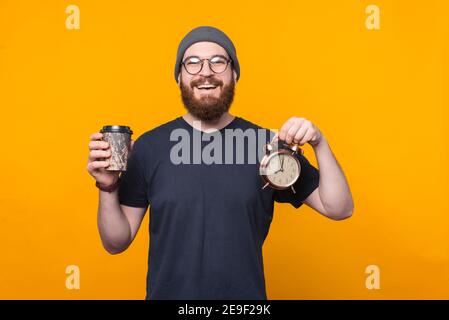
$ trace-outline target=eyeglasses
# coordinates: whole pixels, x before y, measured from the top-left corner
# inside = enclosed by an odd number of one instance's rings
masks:
[[[192,75],[195,75],[201,72],[205,60],[207,60],[209,64],[209,68],[215,73],[218,74],[222,73],[226,70],[228,65],[228,64],[233,61],[225,57],[220,55],[216,55],[208,59],[201,59],[197,56],[193,56],[189,57],[182,62],[182,64],[187,72]]]

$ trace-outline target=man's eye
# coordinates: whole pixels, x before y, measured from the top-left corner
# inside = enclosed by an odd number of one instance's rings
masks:
[[[225,64],[226,62],[226,60],[222,58],[218,57],[213,58],[211,59],[211,63],[216,64]]]
[[[200,60],[198,59],[190,59],[186,61],[186,64],[196,64],[200,63]]]

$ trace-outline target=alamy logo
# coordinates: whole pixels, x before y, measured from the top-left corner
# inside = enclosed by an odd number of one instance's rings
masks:
[[[378,6],[373,4],[369,5],[365,8],[365,13],[368,14],[365,21],[365,27],[369,30],[380,30],[380,10]]]
[[[65,273],[66,271],[67,276],[65,284],[67,289],[70,290],[79,290],[80,288],[80,271],[79,266],[75,265],[68,265],[66,268]]]
[[[69,30],[79,30],[80,28],[80,10],[78,6],[76,5],[70,5],[66,7],[66,14],[69,14],[66,18],[66,28]]]
[[[206,134],[201,134],[201,121],[194,121],[193,126],[199,130],[189,130],[182,128],[178,128],[172,131],[170,135],[170,141],[178,142],[173,145],[170,151],[170,159],[172,163],[176,165],[183,164],[254,164],[259,163],[264,154],[263,146],[274,137],[275,133],[271,130],[250,128],[243,130],[239,128],[235,129],[225,129],[223,136],[220,131],[216,131]],[[205,147],[202,147],[203,142],[208,142]]]
[[[380,289],[380,268],[376,265],[368,265],[365,270],[365,273],[369,275],[368,276],[365,281],[365,285],[367,289],[371,290],[376,289]]]

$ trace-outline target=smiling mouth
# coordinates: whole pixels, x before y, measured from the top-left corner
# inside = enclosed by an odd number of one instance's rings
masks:
[[[204,84],[206,85],[202,85],[196,86],[197,89],[206,91],[208,90],[212,90],[218,87],[218,86],[213,85],[209,84]]]

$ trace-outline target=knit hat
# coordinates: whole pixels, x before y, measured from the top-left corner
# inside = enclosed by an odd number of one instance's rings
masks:
[[[188,47],[195,43],[205,41],[212,42],[216,43],[225,49],[230,57],[232,61],[233,68],[237,75],[237,81],[240,76],[240,69],[239,64],[236,53],[236,50],[232,42],[227,35],[220,30],[216,28],[209,26],[202,26],[196,28],[192,30],[183,38],[178,47],[174,74],[176,83],[178,80],[178,76],[180,72],[181,64],[184,54]]]

